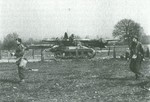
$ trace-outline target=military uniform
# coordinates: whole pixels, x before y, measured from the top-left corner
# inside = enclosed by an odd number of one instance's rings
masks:
[[[22,60],[24,57],[25,50],[26,48],[23,44],[19,44],[17,47],[16,51],[15,52],[14,57],[15,55],[17,59],[16,63],[18,67],[18,72],[20,80],[23,80],[25,78],[24,71],[25,71],[23,66],[22,68],[20,65],[20,64]]]
[[[130,50],[130,56],[131,54],[130,59],[131,57],[130,64],[130,68],[133,73],[135,73],[136,79],[141,78],[139,77],[143,76],[141,72],[140,73],[141,67],[141,63],[143,59],[144,55],[144,53],[142,45],[140,42],[134,43],[136,42],[132,42]]]

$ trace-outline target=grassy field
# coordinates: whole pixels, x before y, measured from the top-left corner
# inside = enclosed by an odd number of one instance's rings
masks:
[[[26,71],[26,81],[24,84],[20,84],[19,82],[16,65],[12,63],[1,63],[0,66],[0,102],[150,102],[150,92],[142,88],[145,86],[150,87],[149,81],[148,79],[136,80],[133,73],[129,69],[129,62],[124,60],[116,59],[106,59],[102,60],[102,59],[95,58],[88,60],[64,60],[45,62],[40,62],[28,63],[27,67],[40,70],[38,72]],[[150,66],[149,59],[143,62],[142,72],[149,77],[149,64]]]

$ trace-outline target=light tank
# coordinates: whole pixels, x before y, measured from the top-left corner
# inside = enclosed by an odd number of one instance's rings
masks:
[[[54,53],[54,57],[56,58],[63,59],[88,59],[93,58],[96,54],[95,50],[94,49],[83,46],[64,46],[56,45],[54,46],[49,50]]]

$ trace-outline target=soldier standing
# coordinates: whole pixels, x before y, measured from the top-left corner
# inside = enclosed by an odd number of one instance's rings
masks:
[[[129,57],[131,57],[130,66],[131,71],[135,74],[136,79],[141,78],[139,77],[143,77],[142,73],[140,71],[141,67],[141,63],[143,59],[144,55],[143,47],[142,46],[141,42],[139,42],[137,37],[134,37],[132,40],[131,47],[130,48],[130,52],[131,56]]]
[[[74,34],[73,34],[69,37],[69,41],[70,41],[73,46],[74,44],[74,37],[75,39]]]
[[[24,57],[26,47],[22,44],[22,40],[19,38],[17,38],[16,41],[17,45],[17,49],[16,49],[15,53],[11,53],[11,55],[16,56],[17,60],[16,63],[18,67],[18,72],[20,80],[20,82],[25,82],[24,78],[25,80],[25,74],[24,76],[25,69],[24,68],[26,65],[27,61]]]

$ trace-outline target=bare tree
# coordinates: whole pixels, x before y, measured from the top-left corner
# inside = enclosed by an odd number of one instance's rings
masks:
[[[141,37],[144,33],[144,31],[142,27],[141,28],[140,24],[137,23],[130,19],[123,19],[117,23],[114,28],[113,32],[113,36],[116,37],[120,38],[120,39],[129,45],[130,45],[130,44],[132,37],[136,36],[137,37],[140,39],[141,39]]]

